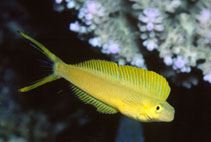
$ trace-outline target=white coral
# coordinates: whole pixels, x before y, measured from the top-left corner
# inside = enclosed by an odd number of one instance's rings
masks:
[[[102,47],[102,52],[106,54],[116,54],[120,52],[120,48],[118,43],[113,41],[111,38],[108,43],[104,44]]]
[[[77,32],[81,35],[85,34],[91,36],[86,39],[88,39],[88,43],[94,47],[99,47],[103,53],[111,55],[113,60],[118,62],[121,65],[129,63],[138,67],[146,67],[144,59],[141,51],[142,46],[136,43],[138,36],[143,46],[149,51],[157,50],[159,54],[166,66],[173,66],[171,72],[175,72],[173,76],[180,72],[184,72],[189,73],[194,66],[203,72],[204,77],[203,79],[211,83],[211,17],[211,4],[210,0],[204,0],[193,2],[192,7],[188,8],[189,1],[175,0],[163,0],[162,2],[153,0],[131,0],[132,4],[128,1],[114,0],[106,0],[102,1],[98,0],[54,0],[60,11],[66,8],[71,9],[73,8],[79,11],[78,16],[79,20],[70,23],[69,28],[72,31]],[[191,87],[190,84],[184,81],[183,85]],[[137,23],[131,22],[133,18],[137,18]],[[136,24],[138,24],[138,33],[136,30]],[[131,4],[132,9],[128,9]]]
[[[207,9],[203,9],[200,13],[200,14],[196,16],[196,18],[199,23],[198,28],[197,26],[197,31],[198,35],[202,36],[198,39],[200,40],[197,42],[203,46],[203,44],[204,43],[205,45],[208,44],[206,45],[211,45],[211,10]],[[201,43],[199,42],[204,42]]]
[[[148,39],[144,41],[143,44],[149,51],[151,51],[157,48],[158,48],[157,39]]]
[[[175,60],[173,65],[173,69],[177,70],[178,69],[182,71],[180,72],[190,72],[191,71],[190,67],[186,66],[188,65],[188,60],[182,57],[183,56],[178,56]]]
[[[156,31],[162,31],[164,30],[164,26],[162,25],[162,21],[163,19],[158,9],[154,8],[149,8],[151,9],[144,9],[142,13],[140,14],[138,18],[140,21],[141,22],[143,23],[141,27],[140,26],[140,30],[143,31],[141,32],[148,31],[150,32],[155,30]]]
[[[210,84],[211,82],[211,72],[210,72],[203,77],[204,80],[209,82]]]

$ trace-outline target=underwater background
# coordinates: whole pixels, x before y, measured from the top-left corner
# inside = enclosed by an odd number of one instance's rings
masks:
[[[0,98],[0,142],[97,142],[179,142],[187,141],[196,142],[210,141],[211,113],[211,84],[204,81],[202,71],[192,68],[191,74],[198,78],[198,82],[190,87],[185,87],[181,84],[181,80],[186,80],[190,75],[187,73],[181,73],[172,79],[168,79],[171,89],[171,93],[167,101],[175,107],[175,118],[173,122],[167,123],[162,122],[154,123],[143,123],[127,118],[119,113],[114,115],[107,115],[97,112],[95,108],[80,101],[71,91],[69,82],[63,79],[52,82],[26,93],[19,93],[18,89],[35,81],[51,73],[50,63],[43,54],[37,50],[32,48],[29,42],[21,37],[17,32],[17,30],[24,32],[41,42],[50,50],[67,63],[78,63],[90,59],[101,59],[111,61],[117,61],[112,57],[107,54],[103,54],[99,48],[94,48],[88,43],[87,38],[90,34],[82,36],[69,30],[69,24],[77,19],[77,10],[58,12],[58,7],[55,11],[55,1],[51,0],[27,0],[1,0],[0,3]],[[160,59],[157,51],[152,51],[144,56],[147,65],[150,70],[159,71],[164,65]]]

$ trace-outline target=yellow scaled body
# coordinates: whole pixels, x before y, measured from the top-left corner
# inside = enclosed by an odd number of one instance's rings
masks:
[[[64,78],[73,84],[73,89],[77,96],[83,101],[96,107],[98,111],[105,113],[112,114],[119,112],[127,116],[140,121],[164,121],[169,122],[173,120],[175,111],[173,107],[166,102],[168,96],[170,91],[167,81],[161,76],[153,72],[138,68],[129,66],[118,66],[116,63],[99,60],[91,60],[74,65],[69,65],[65,63],[48,50],[42,44],[28,36],[23,33],[19,33],[24,37],[30,40],[42,50],[42,52],[54,62],[53,71],[54,73],[42,79],[36,83],[30,86],[25,87],[19,90],[21,92],[25,92],[35,88],[46,83],[60,78]]]

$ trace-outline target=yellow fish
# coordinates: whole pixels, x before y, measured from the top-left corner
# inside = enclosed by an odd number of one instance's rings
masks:
[[[25,92],[35,88],[49,82],[62,78],[66,79],[72,84],[72,88],[77,96],[79,98],[83,101],[96,107],[98,112],[102,112],[108,114],[114,114],[120,112],[125,115],[131,118],[141,121],[145,122],[162,121],[169,122],[173,120],[175,111],[174,109],[166,100],[170,92],[170,88],[165,78],[158,74],[154,72],[130,66],[124,65],[119,67],[116,63],[100,60],[91,60],[83,62],[78,64],[72,65],[67,64],[57,57],[52,53],[43,45],[34,39],[21,32],[19,32],[21,36],[29,40],[37,46],[48,58],[54,62],[52,69],[54,73],[40,80],[36,83],[32,85],[19,89],[20,92]]]

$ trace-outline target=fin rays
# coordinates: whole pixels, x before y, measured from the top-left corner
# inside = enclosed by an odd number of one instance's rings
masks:
[[[104,75],[106,77],[112,78],[113,79],[117,80],[121,79],[119,77],[119,72],[118,67],[116,63],[100,60],[91,60],[83,62],[75,65],[82,68],[84,68],[93,72]]]
[[[119,66],[120,75],[122,80],[124,84],[128,85],[136,89],[142,89],[151,94],[148,95],[151,95],[157,98],[162,100],[166,100],[169,94],[170,90],[168,83],[165,78],[158,74],[152,71],[148,71],[143,69],[138,68],[129,66]]]
[[[120,81],[124,84],[138,90],[143,90],[148,93],[146,94],[152,96],[162,100],[166,100],[169,94],[170,90],[168,83],[165,78],[158,74],[152,71],[148,71],[144,69],[139,68],[125,65],[123,66],[117,66],[117,64],[112,62],[105,61],[99,60],[89,60],[76,65],[77,66],[86,69],[95,73],[100,74],[108,78],[109,78]]]
[[[72,84],[72,89],[75,93],[79,99],[88,104],[90,104],[97,108],[97,111],[108,114],[114,114],[118,112],[117,110],[96,99],[85,92],[79,88],[73,85]]]

